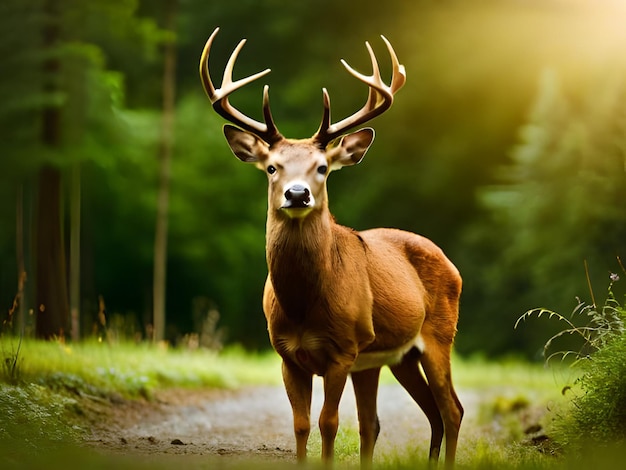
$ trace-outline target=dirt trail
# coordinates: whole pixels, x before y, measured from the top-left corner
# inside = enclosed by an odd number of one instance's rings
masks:
[[[290,406],[283,387],[264,386],[247,388],[237,391],[205,391],[173,390],[160,393],[153,402],[118,401],[112,404],[92,400],[83,404],[91,431],[88,443],[100,450],[116,454],[149,456],[162,458],[172,455],[227,457],[239,459],[295,460]],[[426,418],[409,396],[399,385],[381,385],[379,392],[379,412],[381,431],[376,450],[377,454],[392,452],[396,449],[409,450],[419,447],[425,458],[431,431]],[[352,385],[348,383],[340,407],[340,426],[357,428],[357,421]],[[477,392],[461,392],[460,397],[467,411],[463,426],[470,427],[475,419],[480,398]],[[315,379],[312,422],[317,421],[323,398],[320,380]],[[316,431],[314,426],[312,441]]]

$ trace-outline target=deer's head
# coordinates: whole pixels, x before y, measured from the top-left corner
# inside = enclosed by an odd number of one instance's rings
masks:
[[[345,133],[383,113],[392,105],[394,94],[404,85],[406,77],[404,67],[400,65],[391,44],[382,36],[392,59],[393,71],[390,85],[386,85],[382,80],[376,58],[370,45],[366,44],[372,63],[373,72],[371,76],[362,75],[342,60],[342,64],[355,77],[369,86],[368,100],[358,112],[334,124],[330,122],[330,100],[327,90],[323,89],[324,112],[320,128],[310,139],[285,139],[274,124],[269,105],[269,87],[265,85],[263,95],[263,110],[264,122],[257,121],[245,115],[230,104],[228,97],[235,90],[269,73],[269,69],[233,82],[232,73],[237,56],[245,43],[245,39],[240,42],[232,54],[227,64],[221,86],[217,90],[213,85],[209,74],[208,59],[212,43],[220,28],[216,28],[204,47],[200,63],[200,74],[204,88],[216,112],[237,126],[224,125],[224,134],[233,152],[241,161],[254,164],[267,173],[269,184],[269,208],[290,218],[304,218],[313,211],[326,209],[327,204],[326,180],[331,171],[360,162],[374,139],[374,129],[365,128],[349,134]]]

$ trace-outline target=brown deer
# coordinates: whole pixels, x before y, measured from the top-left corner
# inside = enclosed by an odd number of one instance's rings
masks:
[[[452,385],[450,357],[457,324],[461,279],[456,268],[436,245],[419,235],[398,230],[381,228],[359,232],[337,224],[329,210],[326,183],[330,171],[359,163],[373,141],[374,130],[367,128],[343,135],[346,131],[372,119],[391,107],[394,95],[405,83],[405,72],[389,42],[383,37],[391,57],[393,68],[391,84],[387,86],[381,78],[375,55],[366,42],[373,68],[372,76],[361,75],[342,60],[349,73],[370,87],[367,102],[357,113],[331,125],[329,94],[323,89],[324,114],[320,128],[312,138],[297,140],[283,137],[273,122],[269,105],[268,86],[264,88],[263,107],[264,123],[251,119],[230,104],[228,98],[232,92],[268,73],[269,69],[238,81],[232,81],[234,64],[245,40],[239,43],[227,63],[221,87],[213,87],[208,68],[208,58],[218,27],[206,42],[200,63],[200,74],[204,88],[216,112],[239,127],[224,125],[225,136],[234,154],[243,162],[253,163],[267,174],[269,183],[266,243],[266,254],[269,273],[264,290],[263,306],[272,345],[282,358],[282,371],[285,388],[292,407],[298,461],[305,461],[309,434],[313,375],[323,376],[324,400],[319,419],[323,461],[332,462],[338,423],[338,407],[347,379],[351,375],[357,403],[362,465],[369,466],[380,427],[377,412],[377,393],[380,369],[385,364],[425,413],[431,425],[430,459],[437,461],[445,433],[446,466],[453,466],[463,409]]]

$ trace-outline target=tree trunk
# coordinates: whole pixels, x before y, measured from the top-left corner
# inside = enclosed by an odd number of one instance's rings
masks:
[[[25,332],[26,316],[26,311],[25,286],[27,278],[25,254],[24,221],[24,188],[22,183],[18,187],[16,197],[16,250],[17,272],[17,284],[18,288],[13,308],[11,311],[10,319],[12,322],[17,307],[18,322],[17,320],[17,330],[21,336]]]
[[[70,266],[69,291],[71,326],[71,337],[74,342],[80,340],[80,289],[81,285],[80,278],[81,217],[81,176],[80,165],[77,161],[73,167],[71,186],[70,217]]]
[[[61,173],[59,169],[50,165],[46,165],[39,171],[38,184],[38,197],[35,241],[36,251],[36,295],[37,309],[36,332],[37,337],[47,339],[59,336],[63,337],[68,328],[69,308],[68,304],[65,259],[65,250],[62,234],[62,209]],[[44,63],[44,92],[50,95],[58,91],[56,81],[60,66],[59,60],[50,52],[59,46],[59,13],[57,1],[47,0],[44,5],[44,11],[47,15],[43,33],[43,49],[49,58]],[[61,145],[61,109],[51,103],[42,110],[42,121],[41,140],[44,147],[54,150]]]
[[[45,339],[64,336],[68,328],[69,309],[67,295],[67,288],[64,244],[62,236],[61,189],[61,175],[58,169],[47,166],[39,171],[36,241],[37,268],[36,285],[37,318],[36,323],[36,336]]]
[[[159,181],[155,235],[154,256],[153,301],[153,341],[158,342],[165,338],[166,311],[166,285],[167,251],[168,217],[171,155],[172,151],[175,98],[176,46],[175,40],[170,40],[165,44],[164,55],[163,90],[163,105],[161,135],[159,147]],[[168,0],[166,7],[166,20],[165,28],[174,34],[175,28],[177,0]]]

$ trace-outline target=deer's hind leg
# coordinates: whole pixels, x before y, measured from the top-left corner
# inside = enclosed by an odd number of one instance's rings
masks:
[[[429,457],[432,461],[438,461],[441,446],[444,434],[444,424],[437,403],[429,386],[424,377],[419,365],[420,352],[414,349],[405,355],[400,363],[389,367],[393,374],[400,383],[424,412],[431,426],[431,439]]]
[[[450,361],[451,349],[451,344],[446,345],[442,344],[436,339],[432,338],[430,343],[426,341],[426,346],[421,358],[421,363],[428,381],[428,384],[443,419],[446,443],[445,463],[447,468],[451,468],[454,464],[459,432],[464,411],[456,393],[452,382]]]

